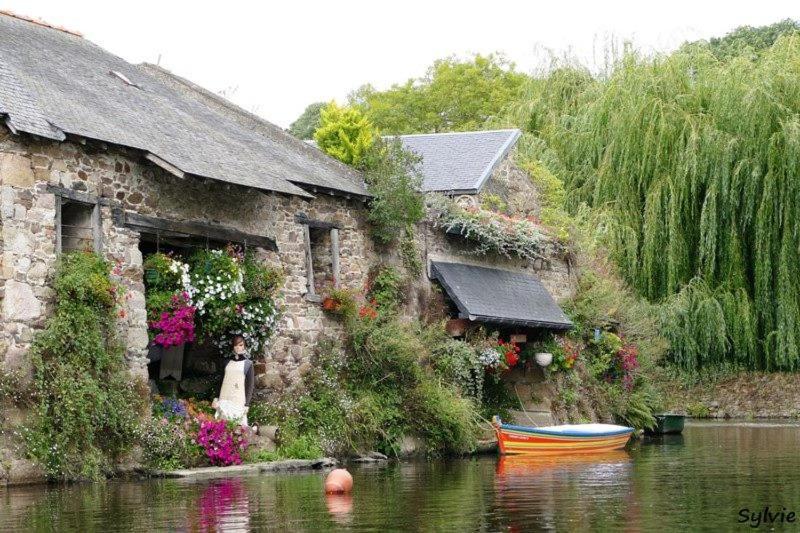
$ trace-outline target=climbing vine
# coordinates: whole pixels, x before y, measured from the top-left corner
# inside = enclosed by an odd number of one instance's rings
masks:
[[[93,253],[75,252],[61,257],[53,287],[56,294],[56,310],[43,331],[36,336],[31,352],[34,371],[34,395],[36,399],[33,420],[24,432],[30,456],[42,465],[52,480],[97,479],[112,471],[115,461],[134,441],[145,397],[126,367],[122,347],[114,337],[122,289],[110,279],[110,265]]]

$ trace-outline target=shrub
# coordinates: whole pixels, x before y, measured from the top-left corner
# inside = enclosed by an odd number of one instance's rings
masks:
[[[314,139],[321,150],[346,164],[357,167],[361,165],[366,153],[375,142],[377,135],[372,125],[362,114],[358,109],[351,107],[340,107],[335,102],[331,102],[320,110],[320,121],[319,126],[314,133]]]
[[[292,459],[316,459],[324,456],[324,453],[319,443],[309,436],[305,435],[297,438],[279,447],[279,456],[283,458]]]
[[[423,379],[411,392],[408,403],[410,424],[425,440],[427,446],[432,452],[465,453],[474,449],[477,430],[477,419],[474,405],[467,399],[461,397],[451,389],[432,379]]]
[[[25,431],[28,454],[44,467],[50,478],[59,480],[96,479],[110,472],[115,459],[133,444],[144,404],[144,391],[133,380],[125,365],[122,348],[114,338],[117,303],[121,290],[109,277],[110,266],[96,254],[77,252],[60,256],[54,286],[57,295],[55,315],[47,321],[45,329],[35,337],[31,352],[34,371],[34,388],[37,401],[32,423]]]
[[[401,303],[405,300],[406,285],[407,285],[405,278],[393,266],[380,266],[374,271],[367,294],[367,298],[381,311],[392,311]]]
[[[382,244],[393,244],[398,238],[423,219],[425,214],[423,197],[421,192],[422,178],[418,170],[419,157],[404,149],[399,138],[387,142],[379,138],[367,153],[361,166],[363,171],[368,190],[372,196],[369,205],[368,221],[371,225],[371,233],[374,239]]]
[[[708,418],[710,415],[710,409],[706,405],[701,402],[695,402],[686,406],[686,411],[687,415],[693,418]]]
[[[479,357],[478,351],[474,347],[463,341],[448,339],[432,348],[431,353],[431,363],[434,370],[445,382],[457,388],[462,394],[480,404],[483,399],[484,377],[486,373],[485,364]]]
[[[481,196],[480,200],[481,202],[481,206],[483,209],[500,213],[505,213],[508,208],[507,203],[499,195],[495,194],[488,193]]]
[[[354,317],[346,322],[349,339],[344,347],[330,340],[320,342],[315,354],[311,372],[304,377],[305,389],[250,409],[258,414],[260,423],[278,423],[285,443],[278,451],[281,456],[290,453],[283,449],[298,439],[304,439],[304,448],[312,444],[326,453],[336,454],[359,453],[374,450],[393,455],[399,454],[401,439],[408,434],[423,438],[430,453],[461,453],[473,447],[478,418],[476,403],[460,396],[453,388],[440,382],[439,377],[423,368],[431,353],[417,324],[402,323],[392,312],[372,317]]]
[[[183,418],[149,417],[141,424],[138,436],[138,440],[142,447],[143,454],[142,458],[144,466],[156,470],[170,470],[198,466],[204,463],[203,451],[196,441],[196,428],[192,428]]]
[[[610,389],[612,401],[612,413],[622,422],[632,427],[639,429],[651,428],[655,426],[656,421],[653,415],[655,400],[650,393],[640,390],[629,392],[618,387],[614,387]]]

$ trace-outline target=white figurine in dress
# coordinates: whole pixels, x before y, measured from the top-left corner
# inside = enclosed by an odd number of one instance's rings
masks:
[[[233,350],[232,359],[227,363],[219,398],[215,399],[212,406],[216,408],[216,417],[238,422],[242,426],[248,426],[247,414],[254,387],[254,368],[242,336],[236,335],[232,340]]]

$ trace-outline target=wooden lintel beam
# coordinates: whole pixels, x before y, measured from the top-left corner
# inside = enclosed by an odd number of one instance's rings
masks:
[[[295,222],[300,224],[305,225],[311,228],[326,229],[341,229],[341,226],[337,223],[321,221],[308,218],[305,214],[301,213],[295,216]]]
[[[210,223],[191,221],[182,221],[153,217],[125,211],[121,209],[115,209],[114,214],[115,223],[137,231],[149,233],[163,233],[175,236],[185,235],[205,238],[222,242],[228,242],[263,248],[274,251],[278,250],[275,241],[269,237],[246,233],[233,228]]]
[[[111,205],[110,199],[100,197],[88,193],[54,185],[48,185],[47,190],[48,192],[69,200],[89,204]]]
[[[185,178],[185,173],[177,167],[157,156],[151,153],[146,153],[145,158],[161,168],[165,170],[171,174],[181,179]]]

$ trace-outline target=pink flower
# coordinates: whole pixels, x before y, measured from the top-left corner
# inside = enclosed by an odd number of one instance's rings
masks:
[[[183,344],[187,342],[191,342],[195,340],[195,331],[194,318],[196,310],[194,306],[188,305],[188,295],[184,294],[173,296],[172,301],[173,308],[171,312],[166,312],[162,313],[160,319],[150,324],[151,329],[158,331],[154,338],[154,343],[167,347]]]
[[[240,426],[230,430],[225,420],[208,420],[201,422],[197,437],[197,443],[204,448],[204,452],[212,465],[227,466],[234,464],[242,464],[242,454],[248,445]]]

